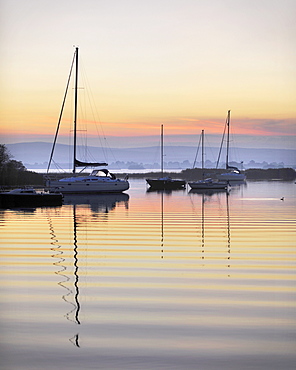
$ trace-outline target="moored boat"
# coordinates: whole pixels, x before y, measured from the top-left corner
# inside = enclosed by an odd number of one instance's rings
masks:
[[[78,47],[76,47],[71,67],[61,112],[60,114],[54,141],[47,170],[47,174],[45,178],[47,189],[56,191],[57,190],[63,193],[75,193],[79,194],[84,193],[88,194],[91,193],[119,193],[129,189],[129,183],[127,179],[118,179],[105,168],[93,170],[90,175],[86,174],[77,175],[76,168],[81,167],[84,169],[88,167],[98,167],[107,166],[108,164],[104,162],[89,162],[81,161],[76,158],[77,135],[78,99]],[[51,163],[57,138],[63,111],[73,67],[75,63],[75,93],[74,110],[73,133],[73,176],[60,179],[56,179],[49,174],[49,170]]]
[[[230,170],[228,172],[217,174],[217,178],[218,180],[227,181],[244,181],[246,178],[245,174],[240,171],[237,167],[231,166],[229,164],[229,146],[230,138],[229,140],[230,130],[230,110],[228,110],[225,129],[226,128],[227,128],[227,133],[226,160],[226,170]],[[222,141],[219,155],[217,163],[217,167],[218,167],[221,150],[224,138],[225,130],[222,137]]]
[[[158,190],[174,190],[181,189],[185,188],[186,182],[183,180],[173,179],[170,177],[160,177],[162,178],[154,179],[146,179],[146,181],[151,188]]]
[[[197,181],[188,182],[188,184],[192,189],[205,190],[227,190],[228,188],[228,183],[224,181],[218,181],[211,179],[213,178],[208,178],[204,179]],[[202,130],[201,135],[202,156],[202,170],[204,170],[204,130]],[[204,178],[204,174],[203,172],[203,176]]]
[[[161,159],[160,157],[161,165],[161,177],[156,179],[150,178],[146,179],[146,181],[150,187],[151,189],[160,190],[173,190],[184,189],[186,185],[186,181],[179,179],[172,179],[172,178],[168,176],[164,176],[163,159],[164,154],[163,153],[163,125],[161,125]]]
[[[228,185],[227,182],[218,181],[214,181],[212,178],[208,178],[203,180],[192,182],[188,182],[188,185],[193,189],[203,189],[208,190],[206,189],[212,190],[210,189],[217,190],[226,190],[228,189]]]
[[[93,170],[90,175],[80,176],[75,176],[59,179],[54,179],[48,176],[46,183],[49,189],[62,192],[64,194],[80,194],[103,193],[119,193],[129,189],[128,180],[117,179],[115,175],[111,173],[106,169],[102,169],[100,170]]]
[[[31,207],[42,206],[61,206],[63,202],[63,195],[58,192],[38,192],[32,188],[20,188],[5,192],[0,192],[0,208],[11,208],[27,206]]]

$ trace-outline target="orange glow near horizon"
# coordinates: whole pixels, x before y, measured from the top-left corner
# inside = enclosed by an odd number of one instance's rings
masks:
[[[81,126],[87,128],[87,137],[93,137],[98,135],[111,137],[113,136],[130,137],[159,135],[160,125],[164,124],[165,135],[198,135],[203,128],[207,135],[222,135],[224,128],[227,112],[225,108],[224,115],[215,111],[208,113],[203,113],[198,116],[194,114],[188,115],[174,115],[174,108],[171,114],[166,114],[157,107],[156,111],[151,111],[146,115],[144,109],[142,113],[135,107],[135,111],[123,109],[121,105],[116,113],[110,106],[114,105],[113,101],[108,103],[102,114],[103,120],[97,119],[98,113],[94,115],[88,107],[80,108],[78,113]],[[42,135],[54,138],[59,115],[58,109],[49,108],[53,105],[59,107],[56,96],[49,95],[49,104],[45,107],[39,102],[46,100],[42,93],[36,108],[29,104],[31,97],[25,97],[21,104],[13,108],[11,101],[1,112],[1,134],[5,136],[23,136],[25,141],[30,137],[35,137]],[[234,109],[231,113],[231,134],[244,135],[269,136],[295,136],[295,120],[292,118],[279,116],[270,114],[270,118],[261,114],[254,115],[250,118],[245,118],[240,110]],[[66,137],[72,129],[73,121],[73,102],[69,101],[64,112],[59,134]],[[119,120],[120,111],[123,113]],[[91,115],[94,119],[88,119]]]
[[[87,136],[91,137],[99,135],[98,133],[108,136],[120,136],[124,137],[129,136],[152,136],[159,135],[160,125],[164,124],[165,135],[198,135],[203,128],[207,135],[222,135],[224,128],[225,121],[203,120],[182,118],[180,119],[177,118],[173,120],[164,120],[157,122],[103,122],[85,121],[81,123],[83,126],[87,125]],[[295,127],[292,121],[288,121],[280,122],[271,130],[272,125],[270,125],[271,120],[267,120],[268,126],[265,120],[250,120],[245,123],[244,120],[233,120],[233,124],[231,128],[232,134],[243,135],[276,136],[276,135],[287,136],[296,136]],[[18,135],[31,136],[45,135],[54,136],[57,124],[52,118],[51,123],[47,122],[40,124],[40,122],[34,122],[29,125],[25,125],[22,121],[21,125],[16,124],[17,129],[11,130],[12,124],[2,125],[1,130],[1,135],[13,135],[13,132]],[[72,123],[69,119],[61,125],[60,132],[60,136],[68,136],[71,130]]]

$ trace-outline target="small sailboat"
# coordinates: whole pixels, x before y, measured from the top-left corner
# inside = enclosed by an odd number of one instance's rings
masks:
[[[49,190],[59,191],[62,193],[72,194],[109,193],[119,193],[129,189],[129,183],[127,179],[117,179],[115,175],[110,173],[106,168],[93,170],[90,175],[76,175],[76,167],[93,167],[106,166],[109,164],[102,162],[87,162],[81,161],[76,158],[77,135],[77,120],[78,114],[77,110],[78,102],[78,47],[76,47],[71,67],[66,90],[58,123],[53,145],[47,170],[46,185]],[[48,174],[52,159],[57,138],[69,84],[74,64],[75,64],[75,91],[73,133],[73,176],[60,179],[53,179]]]
[[[150,187],[151,189],[158,190],[173,190],[184,189],[186,184],[185,180],[173,179],[168,176],[164,176],[163,163],[163,125],[161,125],[161,159],[160,157],[161,165],[161,177],[157,179],[146,179],[146,181]]]
[[[215,181],[211,178],[208,178],[204,179],[203,177],[203,180],[191,182],[188,182],[188,184],[192,189],[205,190],[227,190],[228,186],[227,182],[223,181]],[[202,170],[204,170],[204,131],[203,129],[201,133],[202,159]],[[203,176],[204,178],[204,174],[203,172]]]
[[[226,170],[231,170],[229,171],[224,173],[218,174],[217,175],[218,180],[229,181],[244,181],[246,178],[245,174],[241,172],[238,168],[233,166],[229,166],[229,146],[230,118],[230,110],[228,110],[228,111],[226,122],[227,132],[227,136],[226,157]],[[222,139],[220,151],[217,163],[217,167],[218,167],[219,159],[223,143],[225,131],[225,129],[224,130],[224,131]]]

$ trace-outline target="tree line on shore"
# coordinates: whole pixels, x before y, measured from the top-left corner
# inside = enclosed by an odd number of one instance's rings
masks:
[[[37,173],[32,171],[28,171],[21,161],[14,160],[8,150],[5,144],[0,144],[0,186],[2,187],[35,185],[38,186],[43,186],[44,182],[43,174]],[[296,180],[296,171],[292,168],[274,168],[264,169],[253,168],[245,170],[246,178],[250,180],[267,180],[278,179],[288,181]],[[223,172],[226,170],[216,169],[207,169],[203,170],[199,168],[195,168],[193,169],[185,169],[178,173],[172,172],[166,172],[166,176],[169,176],[183,179],[189,181],[202,179],[203,176],[215,178],[215,174]],[[152,172],[150,173],[138,173],[128,174],[132,178],[143,178],[152,176],[156,177],[161,174],[156,172]],[[118,177],[127,175],[125,174],[119,174]]]
[[[38,185],[43,184],[43,175],[30,171],[28,171],[21,161],[17,161],[13,159],[7,148],[4,144],[0,144],[0,186],[3,187],[15,186]]]
[[[247,180],[271,180],[275,179],[277,180],[292,181],[296,179],[296,171],[291,168],[278,168],[276,169],[273,168],[269,169],[248,169],[243,172],[246,176]],[[202,180],[205,177],[210,177],[215,179],[217,174],[225,172],[225,169],[207,169],[195,168],[193,169],[186,169],[181,171],[177,173],[173,172],[165,172],[165,176],[169,176],[173,178],[179,178],[188,181]],[[153,177],[155,178],[160,176],[161,174],[156,172],[144,173],[146,174],[141,173],[139,174],[135,173],[133,174],[129,174],[129,177],[134,178]]]

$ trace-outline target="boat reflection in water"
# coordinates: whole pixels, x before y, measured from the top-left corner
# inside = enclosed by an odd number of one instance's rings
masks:
[[[73,195],[68,194],[64,195],[64,205],[89,205],[92,212],[99,213],[107,213],[115,209],[116,205],[120,203],[124,203],[126,208],[128,208],[129,195],[125,193],[107,193],[103,194],[91,194],[79,195],[71,194]]]
[[[55,232],[52,218],[48,216],[49,227],[51,238],[52,251],[54,251],[53,258],[58,259],[52,264],[59,269],[55,272],[61,279],[58,283],[65,291],[61,298],[72,307],[65,315],[66,319],[78,325],[81,325],[80,314],[81,306],[79,298],[80,293],[79,286],[79,271],[79,235],[78,230],[86,224],[87,214],[90,210],[92,214],[100,215],[101,214],[107,214],[115,209],[118,204],[123,203],[126,209],[128,209],[129,194],[118,193],[116,194],[68,195],[64,199],[64,205],[72,208],[73,229],[67,229],[72,230],[73,234],[71,238],[73,245],[73,270],[67,269],[67,259],[71,254],[67,255],[68,245],[63,246]],[[77,347],[80,347],[79,340],[79,332],[68,340]],[[71,281],[73,281],[73,287],[71,290]],[[71,274],[73,274],[71,279]]]
[[[159,189],[150,187],[146,189],[146,193],[158,193],[164,195],[162,194],[166,194],[168,195],[172,194],[172,192],[176,193],[177,192],[183,192],[187,189],[184,187],[185,188],[171,189]]]
[[[232,189],[234,187],[238,187],[242,186],[242,187],[247,185],[247,182],[245,180],[239,181],[230,181],[232,180],[228,181],[228,183]]]
[[[214,195],[215,194],[228,194],[229,196],[229,191],[225,192],[225,189],[192,189],[187,193],[192,194],[198,194],[205,198],[205,196],[209,196],[210,197]]]

